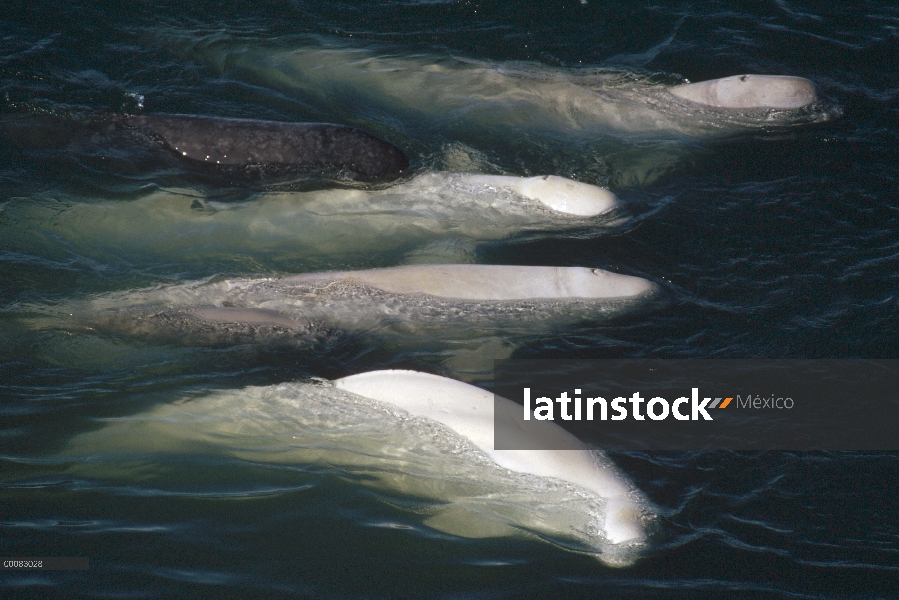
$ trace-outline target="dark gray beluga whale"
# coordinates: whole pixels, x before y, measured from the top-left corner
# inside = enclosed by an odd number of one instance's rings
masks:
[[[372,181],[396,178],[410,166],[404,152],[393,144],[367,132],[353,127],[326,123],[300,123],[173,114],[102,115],[80,115],[48,114],[27,111],[3,116],[0,120],[0,142],[22,150],[60,151],[73,157],[79,162],[119,173],[138,173],[166,167],[152,158],[160,146],[166,158],[174,157],[177,162],[218,179],[223,175],[235,182],[293,175],[318,174],[344,181],[351,180]]]
[[[304,171],[311,170],[347,171],[359,179],[381,179],[397,176],[410,166],[401,148],[359,129],[341,125],[321,123],[296,123],[183,115],[129,115],[121,122],[125,127],[138,129],[145,132],[181,157],[190,161],[219,168],[257,169],[266,172],[288,170]]]

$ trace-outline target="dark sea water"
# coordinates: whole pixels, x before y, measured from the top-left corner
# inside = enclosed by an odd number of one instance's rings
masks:
[[[230,207],[263,224],[262,197],[273,190],[291,194],[291,182],[258,182],[246,187],[199,176],[170,156],[90,133],[92,125],[126,112],[181,113],[288,121],[323,121],[362,127],[404,148],[415,171],[468,170],[514,175],[555,174],[609,187],[623,200],[622,220],[614,227],[525,232],[461,245],[470,262],[498,264],[599,267],[649,279],[661,287],[659,300],[639,311],[518,338],[502,347],[515,358],[899,358],[899,8],[889,2],[722,1],[408,2],[58,2],[4,0],[0,9],[0,118],[30,124],[25,138],[0,148],[0,555],[90,557],[90,571],[0,572],[0,598],[300,597],[401,598],[899,598],[899,454],[853,452],[743,452],[615,453],[611,457],[653,503],[660,516],[638,562],[620,570],[533,537],[472,539],[442,534],[422,524],[422,503],[397,491],[369,488],[360,476],[328,465],[257,461],[222,450],[240,438],[224,439],[219,448],[152,449],[152,432],[127,459],[113,452],[72,459],[77,440],[119,419],[215,391],[342,376],[383,368],[415,369],[490,384],[490,372],[459,369],[451,347],[414,338],[388,343],[371,331],[348,332],[332,343],[182,346],[45,323],[45,309],[112,293],[214,277],[247,277],[401,265],[429,240],[385,237],[372,246],[324,251],[322,241],[211,226]],[[745,73],[795,75],[813,80],[823,101],[813,114],[790,126],[766,123],[706,138],[565,128],[538,110],[513,123],[518,103],[490,115],[475,101],[448,112],[436,105],[446,94],[468,95],[466,65],[512,72],[548,87],[614,81],[668,85]],[[446,93],[428,105],[408,103],[377,79],[357,80],[340,65],[381,56],[387,79],[396,65],[442,66]],[[318,51],[343,57],[306,81],[299,78]]]

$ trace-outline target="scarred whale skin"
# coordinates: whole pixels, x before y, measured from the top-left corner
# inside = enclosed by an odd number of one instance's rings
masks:
[[[643,278],[583,267],[544,267],[464,264],[448,265],[421,264],[370,270],[320,272],[276,278],[215,280],[111,293],[83,302],[33,308],[47,316],[32,321],[33,327],[56,327],[184,345],[287,344],[298,347],[332,340],[344,333],[375,334],[385,345],[448,348],[457,353],[470,346],[479,347],[495,340],[500,344],[590,319],[604,318],[638,307],[655,298],[659,286]]]
[[[122,121],[123,126],[147,131],[182,158],[211,166],[287,166],[299,169],[347,169],[363,179],[378,179],[395,177],[408,168],[409,164],[405,155],[397,146],[359,129],[335,124],[313,123],[294,123],[184,115],[159,115],[130,115]]]
[[[747,74],[675,86],[669,89],[670,93],[680,98],[701,104],[720,108],[743,109],[758,108],[791,110],[804,107],[818,101],[814,84],[806,78],[787,76],[753,75]]]

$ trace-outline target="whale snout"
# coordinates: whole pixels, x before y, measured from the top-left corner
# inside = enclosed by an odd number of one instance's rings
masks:
[[[593,217],[605,213],[617,206],[618,200],[614,193],[606,189],[597,186],[579,182],[562,177],[549,175],[527,178],[521,182],[521,191],[526,197],[537,200],[549,208],[559,212],[575,216]]]
[[[709,106],[739,109],[763,108],[772,109],[798,109],[819,101],[814,84],[809,80],[801,77],[756,75],[747,74],[689,84],[683,84],[670,88],[669,92],[682,99]]]
[[[574,285],[582,290],[579,295],[587,297],[611,297],[636,299],[641,298],[650,298],[658,293],[659,289],[657,284],[643,278],[611,272],[596,268],[590,269],[585,268],[573,270],[579,274],[571,276],[579,281]]]

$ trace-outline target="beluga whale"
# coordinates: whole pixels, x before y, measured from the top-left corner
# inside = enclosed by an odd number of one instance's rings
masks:
[[[125,127],[138,129],[157,139],[177,155],[200,165],[247,174],[255,171],[273,173],[295,170],[300,172],[315,170],[347,172],[355,178],[370,180],[396,177],[410,166],[405,154],[396,146],[362,130],[348,126],[320,123],[293,123],[185,115],[140,114],[125,117],[121,122]]]
[[[147,172],[165,170],[165,165],[148,158],[154,148],[162,149],[190,175],[217,183],[246,184],[255,182],[317,176],[339,182],[376,182],[396,179],[408,170],[409,162],[403,151],[396,145],[358,128],[338,124],[278,121],[178,114],[54,114],[30,113],[27,106],[23,110],[0,117],[0,139],[22,149],[66,151],[79,162],[95,163],[107,170],[138,174],[144,162]]]
[[[233,272],[249,259],[277,271],[376,266],[414,262],[472,262],[479,243],[519,236],[578,230],[597,236],[623,224],[627,216],[617,196],[605,188],[557,176],[530,177],[425,171],[385,186],[256,191],[244,201],[221,201],[207,191],[181,187],[149,186],[137,194],[118,199],[67,198],[57,193],[8,207],[7,214],[21,224],[22,229],[65,242],[66,250],[101,259],[124,258],[138,265],[160,260],[193,266],[198,278],[205,273]],[[8,238],[4,242],[13,248],[18,241]]]
[[[286,464],[298,466],[306,483],[336,475],[349,485],[373,488],[394,507],[402,507],[405,529],[425,528],[464,538],[522,537],[549,542],[562,549],[591,555],[608,566],[621,567],[634,563],[646,545],[656,511],[633,483],[602,452],[591,449],[553,423],[552,434],[565,439],[571,450],[495,450],[494,427],[508,427],[521,406],[479,388],[452,379],[415,371],[388,370],[357,374],[337,379],[219,391],[187,390],[180,399],[158,403],[146,411],[105,421],[100,429],[75,436],[65,448],[62,459],[74,476],[96,480],[140,480],[137,485],[180,487],[201,471],[240,460],[243,465]],[[172,454],[178,455],[178,472],[166,472]]]
[[[167,30],[157,33],[160,43],[182,58],[205,62],[219,74],[273,90],[272,94],[288,94],[323,113],[383,118],[410,138],[455,140],[496,156],[508,155],[511,163],[524,158],[546,172],[549,164],[562,165],[571,172],[591,173],[616,186],[644,183],[666,173],[702,140],[827,120],[839,114],[839,109],[821,98],[813,82],[798,76],[749,74],[693,83],[677,75],[628,71],[612,67],[563,68],[524,62],[500,62],[409,51],[397,46],[354,43],[321,37],[266,40],[235,36],[220,32],[210,35]]]
[[[416,264],[390,268],[310,273],[280,277],[236,279],[213,279],[104,294],[90,299],[29,308],[31,327],[78,335],[128,337],[144,342],[193,346],[274,345],[300,346],[331,342],[344,333],[362,338],[367,345],[429,355],[456,372],[473,373],[492,368],[492,359],[506,357],[520,342],[551,334],[573,324],[605,319],[639,307],[656,295],[658,287],[646,279],[593,268],[452,264]]]

